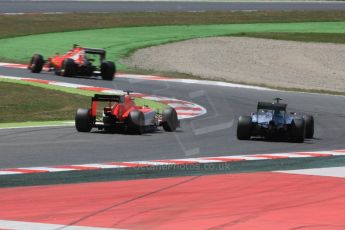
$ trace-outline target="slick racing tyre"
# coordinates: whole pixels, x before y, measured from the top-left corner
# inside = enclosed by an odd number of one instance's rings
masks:
[[[294,119],[292,122],[292,127],[291,132],[292,140],[297,143],[302,143],[304,142],[305,134],[305,126],[304,119],[300,118],[302,119]]]
[[[305,124],[305,138],[312,139],[314,134],[314,120],[313,116],[309,115],[304,115],[303,117]]]
[[[162,125],[164,130],[168,132],[172,132],[176,131],[177,126],[178,128],[179,123],[177,113],[175,109],[170,107],[171,108],[167,108],[163,111],[162,118]]]
[[[69,58],[67,58],[63,60],[60,72],[60,75],[63,76],[67,77],[71,76],[76,75],[77,70],[77,66],[73,59]]]
[[[112,80],[114,79],[114,75],[116,71],[116,67],[114,63],[115,62],[107,61],[103,61],[101,64],[101,76],[103,80],[113,81]]]
[[[90,132],[92,128],[93,124],[93,120],[91,114],[90,116],[90,111],[89,109],[79,108],[75,116],[75,126],[78,132]]]
[[[29,65],[29,69],[30,69],[32,73],[40,73],[42,70],[44,64],[44,60],[42,55],[38,54],[34,54],[31,59]]]
[[[251,136],[252,124],[252,120],[250,116],[240,116],[238,120],[237,133],[237,138],[240,140],[249,140]]]
[[[136,134],[140,135],[143,134],[144,130],[144,125],[145,119],[144,115],[141,111],[137,110],[133,110],[135,111],[131,111],[127,119],[126,120],[128,131],[131,134]]]

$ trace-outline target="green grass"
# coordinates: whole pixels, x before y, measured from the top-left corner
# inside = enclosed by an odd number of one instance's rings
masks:
[[[24,15],[0,15],[0,38],[2,38],[44,33],[74,31],[78,30],[121,27],[144,26],[179,25],[233,24],[243,23],[288,22],[309,22],[332,21],[345,21],[345,14],[341,11],[261,11],[255,12],[231,11],[229,12],[149,12],[127,13],[82,13],[54,14],[48,15],[40,14],[32,15],[28,14]]]
[[[9,83],[22,85],[29,86],[37,87],[49,90],[54,90],[70,94],[74,94],[84,96],[90,97],[94,95],[95,93],[95,92],[84,90],[72,88],[69,88],[61,86],[57,86],[53,85],[45,84],[40,83],[23,81],[12,79],[0,78],[0,83]]]
[[[200,37],[221,36],[243,33],[323,33],[338,33],[340,34],[345,33],[345,22],[321,22],[309,23],[268,23],[246,24],[208,25],[174,26],[136,27],[88,30],[60,33],[55,33],[26,36],[0,40],[0,58],[10,60],[21,62],[27,62],[33,53],[39,52],[47,57],[57,52],[63,52],[70,48],[72,43],[76,43],[84,46],[105,48],[108,52],[108,58],[112,60],[116,60],[127,55],[136,49],[176,41]],[[124,70],[125,66],[119,66],[120,70]]]
[[[164,109],[165,107],[166,109],[167,105],[160,103],[156,101],[149,100],[141,98],[134,97],[134,100],[137,105],[146,106],[147,106],[154,109],[156,111],[161,113]]]
[[[88,97],[79,95],[67,94],[60,91],[40,88],[26,85],[9,83],[7,82],[0,82],[0,122],[12,122],[35,121],[67,120],[73,120],[76,108],[86,106],[90,103]]]
[[[28,121],[26,122],[16,122],[4,123],[0,123],[0,129],[3,128],[15,128],[26,127],[45,126],[61,126],[70,125],[74,125],[74,121]]]
[[[44,84],[7,79],[0,79],[0,123],[43,121],[57,121],[74,120],[75,112],[77,108],[88,108],[90,105],[90,97],[94,95],[95,93],[91,91],[82,90]],[[156,110],[160,111],[167,106],[166,105],[158,102],[140,98],[134,98],[137,105],[146,105]],[[0,124],[0,128],[2,127],[31,126],[34,124],[30,123],[25,123],[23,124]],[[53,122],[48,124],[61,124],[59,123]],[[41,125],[47,125],[45,122]]]

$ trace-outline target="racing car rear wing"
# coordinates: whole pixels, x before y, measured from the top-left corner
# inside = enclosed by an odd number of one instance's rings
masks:
[[[262,102],[258,102],[257,109],[258,110],[262,109],[265,110],[280,110],[278,111],[284,110],[285,112],[287,105],[287,104],[282,103],[278,103]]]
[[[92,96],[91,111],[91,115],[92,117],[96,117],[97,111],[97,102],[109,102],[109,107],[111,107],[111,102],[114,102],[123,103],[125,99],[124,95],[117,95],[99,94],[95,94],[93,98]]]
[[[93,98],[92,96],[92,101],[97,101],[114,102],[118,102],[123,103],[124,101],[124,95],[116,95],[100,94],[95,94]]]
[[[107,52],[103,49],[93,48],[84,48],[85,53],[93,54],[97,54],[101,56],[101,59],[105,59],[106,53]]]

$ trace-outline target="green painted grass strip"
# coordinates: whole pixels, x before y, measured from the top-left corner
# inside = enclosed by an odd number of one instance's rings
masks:
[[[78,89],[71,88],[60,86],[45,84],[33,82],[23,81],[19,80],[11,79],[0,78],[0,82],[5,82],[18,84],[31,86],[38,87],[46,89],[55,90],[67,93],[76,94],[84,96],[94,96],[95,93],[91,91],[89,91]]]
[[[140,48],[188,39],[201,37],[220,36],[243,33],[266,33],[270,32],[299,33],[345,33],[345,22],[306,22],[304,23],[266,23],[244,24],[206,25],[174,26],[162,26],[140,27],[118,28],[88,30],[69,32],[34,35],[5,39],[0,39],[0,58],[22,62],[27,62],[33,53],[41,53],[46,57],[50,56],[58,52],[64,53],[74,42],[83,46],[105,48],[108,52],[108,59],[117,61],[122,57],[127,55],[133,51]],[[119,69],[125,69],[125,66],[119,65]]]
[[[74,121],[29,121],[25,122],[21,122],[5,123],[0,123],[0,129],[5,128],[13,128],[36,127],[55,126],[62,126],[66,125],[67,126],[74,125]]]

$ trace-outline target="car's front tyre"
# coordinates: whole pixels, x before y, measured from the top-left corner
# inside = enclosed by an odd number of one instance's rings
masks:
[[[73,59],[69,58],[67,58],[63,60],[60,72],[60,75],[63,76],[68,77],[76,75],[77,70],[77,66]]]
[[[31,59],[28,67],[30,69],[32,73],[40,73],[42,71],[44,63],[44,59],[42,55],[40,54],[34,54]]]

